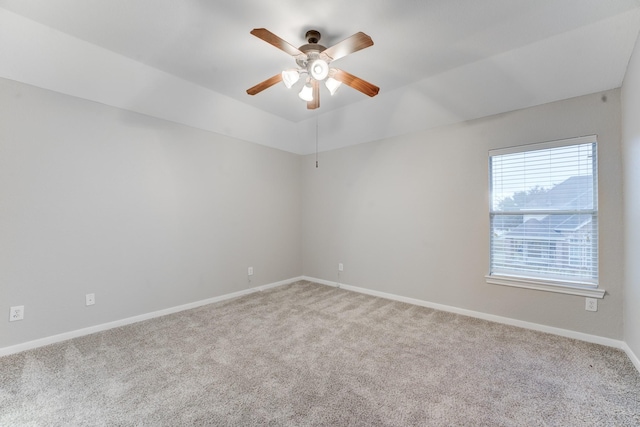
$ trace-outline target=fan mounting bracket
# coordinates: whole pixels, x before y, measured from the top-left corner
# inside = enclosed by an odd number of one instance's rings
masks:
[[[319,31],[315,30],[310,30],[306,32],[305,37],[305,38],[309,44],[317,44],[321,38],[321,35]]]

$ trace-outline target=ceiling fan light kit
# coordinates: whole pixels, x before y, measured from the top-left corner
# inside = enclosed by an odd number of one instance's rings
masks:
[[[366,34],[359,32],[329,48],[318,44],[321,36],[318,31],[311,30],[306,33],[307,43],[298,49],[264,28],[258,28],[251,31],[253,35],[280,49],[294,57],[298,68],[285,70],[247,90],[247,94],[254,95],[281,81],[287,88],[291,88],[300,78],[301,74],[307,74],[306,82],[299,94],[300,98],[307,102],[307,109],[315,109],[319,107],[319,82],[323,81],[332,96],[343,83],[371,97],[375,96],[379,91],[378,87],[344,71],[330,66],[331,62],[350,54],[373,45],[372,39]]]

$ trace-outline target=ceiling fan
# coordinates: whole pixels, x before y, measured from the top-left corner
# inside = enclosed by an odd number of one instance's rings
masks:
[[[309,30],[305,36],[308,43],[297,48],[266,29],[262,28],[253,29],[250,33],[294,57],[298,67],[286,70],[258,84],[247,90],[248,95],[255,95],[281,81],[290,89],[302,76],[306,75],[305,84],[299,94],[300,98],[307,101],[307,109],[314,109],[319,108],[319,82],[324,81],[332,96],[342,83],[371,97],[377,95],[379,91],[378,87],[338,68],[329,67],[330,63],[347,55],[374,45],[372,39],[361,31],[331,47],[327,48],[318,43],[322,35],[316,30]]]

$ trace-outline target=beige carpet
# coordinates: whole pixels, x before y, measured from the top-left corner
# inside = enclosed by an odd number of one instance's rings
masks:
[[[447,426],[640,426],[640,374],[620,350],[359,294],[307,282],[298,283],[21,353],[0,359],[0,426],[134,425],[155,426],[205,425],[278,425]]]

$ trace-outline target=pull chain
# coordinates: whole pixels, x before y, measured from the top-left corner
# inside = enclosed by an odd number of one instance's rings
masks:
[[[316,163],[316,168],[318,168],[318,116],[316,116]]]

